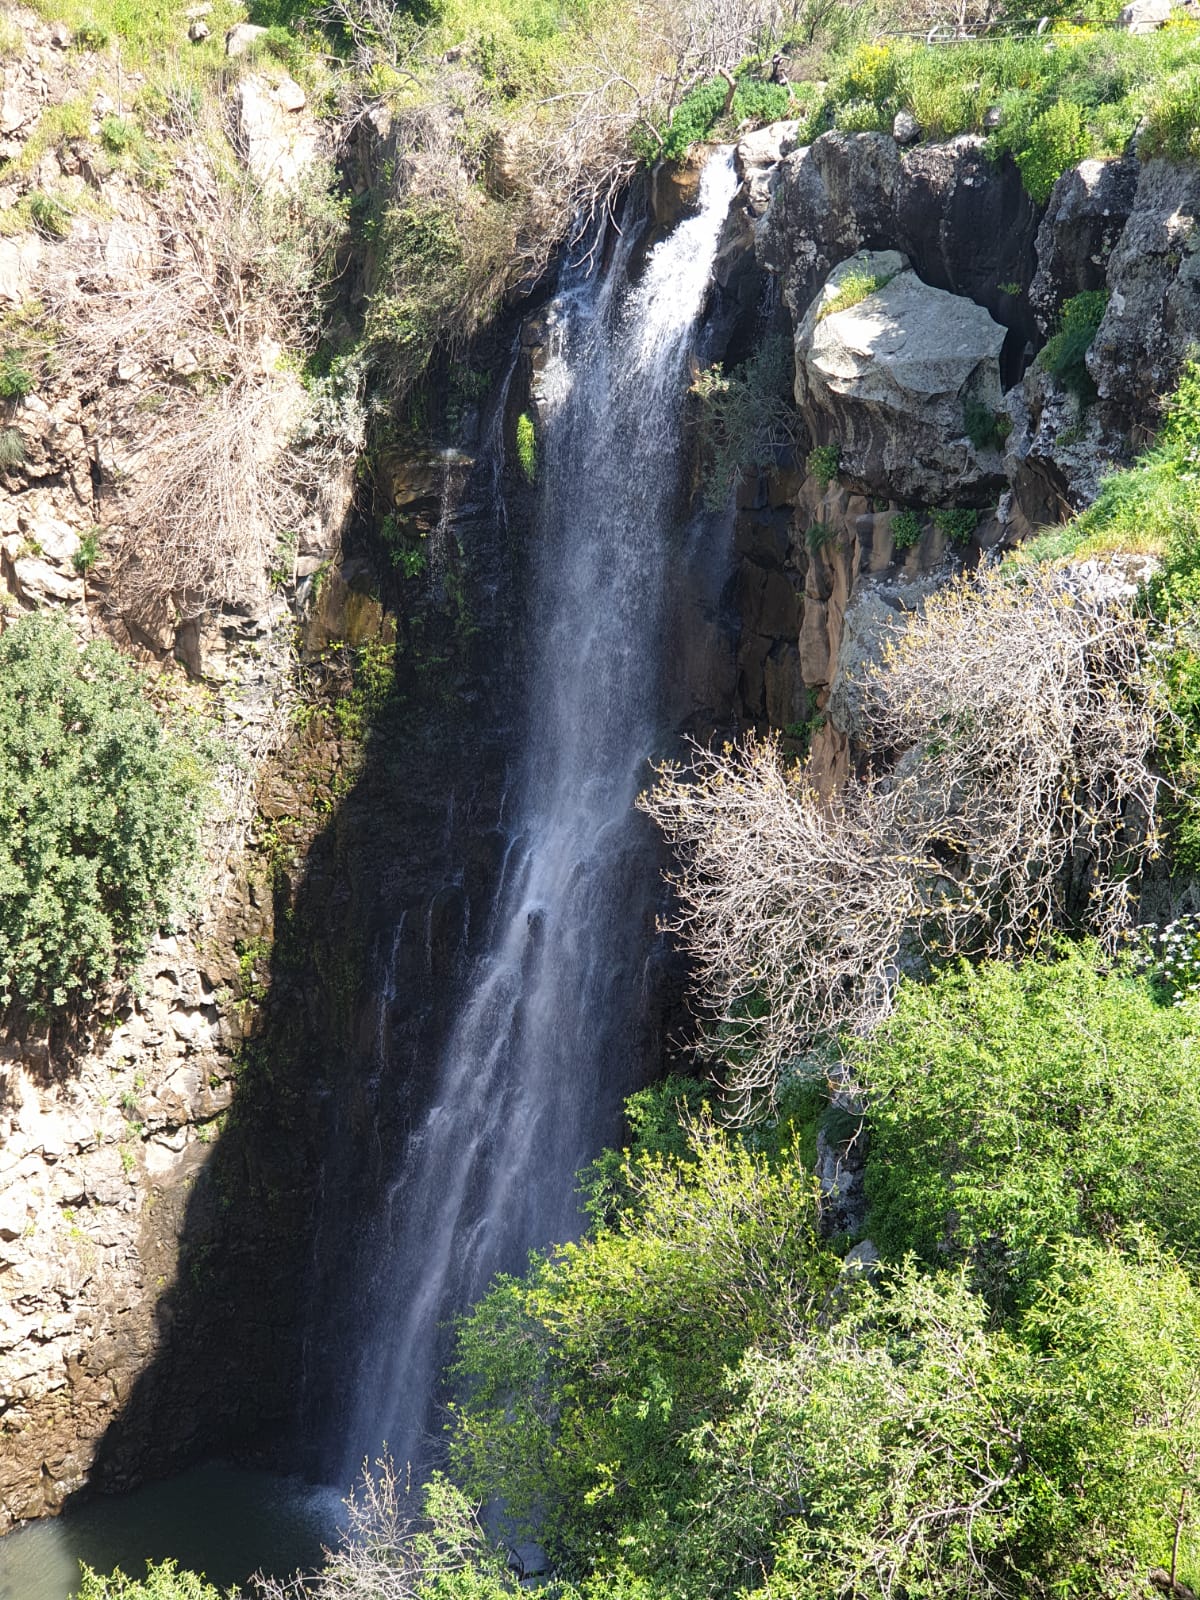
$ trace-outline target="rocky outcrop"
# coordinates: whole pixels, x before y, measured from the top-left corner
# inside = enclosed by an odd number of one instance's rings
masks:
[[[1103,475],[1129,454],[1128,441],[1111,427],[1101,407],[1082,405],[1078,397],[1060,386],[1049,373],[1035,366],[1007,398],[1007,410],[1014,423],[1006,448],[1005,467],[1011,493],[1009,540],[1016,542],[1042,527],[1062,522],[1094,500]]]
[[[1011,331],[1011,378],[1016,376],[1025,344],[1035,331],[1022,297],[1033,271],[1032,246],[1038,219],[1037,209],[1025,194],[1017,170],[1005,161],[996,167],[987,160],[983,139],[973,136],[901,150],[893,138],[878,133],[846,134],[830,132],[782,159],[773,178],[755,180],[771,188],[771,206],[756,228],[759,263],[779,276],[786,303],[798,321],[832,268],[860,250],[896,249],[904,253],[925,283],[974,300]]]
[[[231,102],[235,141],[251,174],[268,190],[281,191],[293,186],[316,155],[320,142],[314,125],[298,116],[306,106],[306,96],[300,85],[287,75],[280,75],[275,83],[258,73],[243,77],[232,91]]]
[[[1170,391],[1200,327],[1200,233],[1196,230],[1200,207],[1200,172],[1156,159],[1142,166],[1131,211],[1107,264],[1108,307],[1088,354],[1087,365],[1101,398],[1122,418],[1125,428],[1153,426],[1159,415],[1162,397]]]
[[[1035,249],[1037,268],[1027,294],[1043,335],[1052,334],[1064,302],[1076,294],[1105,286],[1109,260],[1130,216],[1138,184],[1139,166],[1134,158],[1112,160],[1086,160],[1063,175],[1054,186],[1037,234]]]
[[[922,283],[901,254],[894,252],[860,252],[833,270],[796,330],[796,400],[813,439],[839,448],[839,472],[867,493],[925,505],[992,504],[1005,479],[998,451],[977,449],[967,436],[965,418],[968,405],[995,416],[1002,402],[998,358],[1006,334],[981,306]],[[857,282],[875,282],[879,287],[842,309],[849,287]]]

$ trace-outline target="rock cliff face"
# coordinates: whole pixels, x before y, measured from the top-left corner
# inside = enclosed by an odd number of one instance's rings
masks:
[[[329,595],[344,587],[334,571],[351,494],[348,471],[336,466],[297,515],[297,541],[282,563],[272,541],[254,554],[228,603],[132,604],[125,588],[131,508],[199,442],[188,426],[203,404],[196,374],[204,363],[255,381],[257,456],[266,463],[288,445],[300,386],[258,334],[212,333],[222,263],[189,255],[188,220],[213,208],[205,172],[163,159],[151,185],[106,151],[101,126],[119,110],[108,92],[107,60],[26,12],[16,12],[25,45],[0,63],[0,208],[54,189],[53,223],[0,235],[0,355],[10,376],[0,408],[0,626],[32,610],[54,611],[83,638],[107,636],[141,662],[160,702],[204,720],[221,739],[220,798],[207,830],[195,906],[175,930],[158,938],[131,988],[115,988],[91,1024],[76,1032],[0,1029],[0,1532],[13,1520],[54,1511],[102,1464],[105,1437],[172,1336],[173,1297],[188,1272],[200,1283],[197,1211],[213,1181],[204,1176],[222,1139],[266,975],[275,911],[259,843],[271,825],[257,803],[275,780],[298,701],[294,628],[311,610],[313,574],[326,569]],[[263,182],[286,185],[315,157],[319,138],[296,85],[274,69],[244,77],[230,105],[236,135]],[[247,1228],[261,1281],[280,1293],[278,1318],[287,1317],[286,1268],[299,1275],[276,1216],[267,1229],[252,1214]],[[89,109],[72,136],[43,138],[49,120],[66,101]],[[259,1420],[284,1411],[279,1392],[264,1395]],[[192,1424],[177,1413],[178,1443],[185,1452]],[[226,1412],[247,1396],[239,1384]],[[221,466],[199,458],[200,475]]]
[[[510,462],[517,415],[535,406],[543,329],[534,313],[493,341],[498,400],[453,456],[382,453],[375,506],[421,537],[433,570],[419,585],[340,554],[350,500],[349,460],[331,463],[299,510],[297,544],[273,582],[266,561],[240,598],[176,614],[132,609],[121,594],[123,521],[164,458],[152,424],[167,403],[184,417],[202,329],[147,350],[109,346],[101,369],[62,362],[0,417],[22,446],[0,475],[0,615],[53,606],[83,635],[108,631],[155,675],[164,696],[206,708],[240,756],[226,771],[225,823],[211,832],[202,900],[190,922],[155,943],[137,988],[113,996],[104,1027],[76,1039],[0,1035],[0,1523],[56,1510],[83,1482],[116,1489],[207,1447],[296,1453],[338,1403],[329,1363],[305,1361],[306,1309],[317,1307],[332,1352],[354,1318],[340,1291],[356,1217],[392,1169],[489,902],[501,854],[506,745],[523,679],[520,598],[527,568],[528,496]],[[889,625],[957,567],[1087,502],[1102,472],[1151,427],[1199,320],[1194,229],[1197,179],[1161,163],[1089,162],[1064,177],[1040,213],[1009,164],[991,167],[977,138],[902,148],[888,136],[828,134],[797,150],[793,123],[746,138],[736,155],[743,184],[722,239],[711,314],[716,355],[782,327],[791,343],[802,436],[795,452],[747,475],[737,492],[733,574],[725,594],[680,594],[689,645],[675,668],[679,725],[702,734],[735,723],[778,729],[788,750],[811,747],[827,787],[855,764],[855,677]],[[179,171],[159,199],[98,162],[92,134],[42,156],[84,199],[64,239],[33,231],[0,236],[0,305],[17,331],[32,299],[53,293],[79,320],[138,305],[178,264],[170,209],[197,179]],[[287,184],[317,153],[317,131],[284,74],[243,75],[230,102],[244,160],[263,185]],[[31,16],[27,51],[4,65],[0,153],[18,155],[88,53],[67,58]],[[1100,399],[1087,411],[1031,361],[1070,295],[1106,286],[1111,298],[1087,362]],[[283,446],[297,393],[277,350],[253,347],[262,447]],[[384,663],[372,739],[351,714],[361,647]],[[654,179],[655,220],[665,228],[695,202],[695,167]]]
[[[783,731],[785,747],[812,744],[819,781],[832,787],[850,771],[854,758],[853,668],[876,651],[879,634],[955,568],[1070,515],[1092,499],[1105,469],[1125,461],[1153,429],[1197,327],[1194,174],[1159,162],[1089,161],[1063,175],[1043,209],[1032,204],[1007,160],[993,167],[977,137],[905,148],[883,134],[823,134],[810,147],[794,148],[794,124],[752,134],[738,150],[743,187],[734,204],[721,261],[721,283],[745,304],[763,290],[762,273],[778,285],[795,347],[795,393],[803,428],[795,457],[750,477],[739,491],[737,588],[743,625],[739,690],[743,717]],[[1107,308],[1086,362],[1099,399],[1086,406],[1033,360],[1071,297],[1094,288],[1108,291]]]

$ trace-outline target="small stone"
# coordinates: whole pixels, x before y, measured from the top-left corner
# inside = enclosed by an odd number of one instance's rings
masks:
[[[1003,115],[1001,107],[997,105],[991,105],[985,110],[982,121],[983,129],[989,131],[999,128],[1003,120]]]
[[[916,143],[921,138],[921,129],[919,124],[911,114],[904,110],[899,110],[894,117],[892,134],[897,144],[904,146]]]
[[[869,1281],[874,1281],[878,1276],[881,1259],[878,1249],[870,1239],[864,1239],[847,1253],[843,1261],[842,1271],[844,1275],[850,1273],[860,1273]]]
[[[239,23],[228,30],[225,37],[225,50],[227,57],[236,57],[246,54],[259,39],[269,31],[263,26],[246,23]]]
[[[51,26],[49,37],[50,43],[54,48],[65,50],[71,46],[73,38],[71,29],[64,22],[57,22]]]
[[[306,106],[306,95],[301,86],[292,78],[285,76],[274,89],[274,98],[284,111],[297,112]]]
[[[1132,0],[1131,4],[1125,6],[1118,15],[1116,26],[1133,34],[1147,34],[1158,30],[1170,18],[1173,7],[1172,0]]]
[[[197,19],[191,22],[188,28],[187,34],[189,41],[195,44],[201,42],[210,36],[210,29],[203,20]]]

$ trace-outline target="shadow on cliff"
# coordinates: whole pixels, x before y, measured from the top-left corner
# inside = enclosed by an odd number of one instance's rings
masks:
[[[459,484],[436,577],[407,583],[390,571],[381,584],[385,608],[370,596],[369,563],[351,559],[332,581],[342,586],[355,644],[317,638],[306,671],[324,686],[261,790],[257,846],[249,864],[247,934],[236,943],[230,1023],[240,1034],[235,1093],[226,1124],[197,1169],[177,1218],[163,1217],[148,1200],[141,1244],[146,1295],[155,1296],[156,1347],[99,1444],[88,1488],[112,1493],[215,1452],[290,1470],[313,1470],[319,1463],[301,1444],[300,1414],[307,1439],[329,1424],[304,1398],[337,1363],[353,1322],[354,1307],[342,1303],[356,1224],[383,1183],[417,1108],[467,950],[469,926],[490,898],[501,842],[498,823],[522,653],[516,603],[523,564],[521,519],[495,517],[493,473],[482,468]],[[77,1384],[102,1386],[116,1365],[111,1338],[81,1353]]]
[[[503,825],[510,762],[526,720],[526,607],[534,500],[520,473],[496,464],[513,460],[520,387],[504,383],[495,420],[507,449],[460,470],[446,455],[382,461],[390,504],[422,530],[429,574],[405,580],[364,524],[364,550],[373,547],[388,619],[356,645],[319,646],[314,671],[336,661],[374,674],[366,701],[354,676],[332,675],[310,718],[262,789],[258,854],[274,941],[250,939],[241,952],[239,984],[245,1027],[237,1089],[226,1126],[197,1174],[177,1223],[178,1269],[156,1287],[157,1347],[101,1440],[88,1488],[111,1493],[215,1453],[320,1478],[324,1442],[340,1435],[357,1332],[372,1317],[369,1226],[424,1104],[465,974],[482,938],[508,838]],[[675,726],[705,736],[731,716],[735,645],[728,563],[724,557],[673,596],[681,642],[665,685]],[[659,943],[655,1004],[645,1026],[647,1062],[656,1063],[689,1032],[682,962]],[[112,1349],[101,1346],[84,1354],[81,1381],[103,1383]],[[344,733],[364,707],[372,721],[352,769]],[[350,559],[344,570],[351,597],[369,568]],[[388,628],[396,628],[395,668],[381,673]]]

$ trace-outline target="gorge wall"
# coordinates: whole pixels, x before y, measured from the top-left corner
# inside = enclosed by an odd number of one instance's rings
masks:
[[[309,510],[288,572],[255,603],[185,620],[133,616],[115,601],[115,571],[76,558],[135,490],[159,371],[115,363],[99,385],[55,378],[5,411],[25,440],[24,459],[0,474],[0,601],[7,614],[54,607],[81,633],[113,632],[182,705],[204,705],[239,750],[195,917],[155,944],[138,988],[117,997],[106,1026],[82,1037],[0,1036],[0,1524],[57,1510],[84,1483],[115,1490],[209,1448],[234,1449],[297,1465],[340,1401],[327,1367],[354,1344],[357,1309],[343,1290],[357,1222],[378,1198],[426,1098],[451,1006],[478,947],[505,850],[504,805],[531,641],[523,633],[534,503],[515,456],[517,419],[535,408],[546,335],[538,299],[515,308],[481,353],[492,383],[444,454],[397,445],[375,464],[375,495],[352,517],[349,470]],[[736,153],[740,182],[718,251],[706,357],[736,364],[767,332],[783,332],[793,351],[798,443],[740,481],[724,592],[685,592],[672,698],[679,731],[774,727],[788,750],[811,747],[823,782],[833,786],[855,761],[855,675],[879,650],[882,628],[950,573],[1089,502],[1105,464],[1122,462],[1148,433],[1200,320],[1196,177],[1162,162],[1083,162],[1036,208],[1010,164],[990,165],[977,138],[908,147],[883,134],[828,134],[799,150],[787,123],[746,136]],[[137,299],[163,267],[164,221],[120,175],[89,176],[85,137],[61,171],[105,200],[66,241],[0,236],[0,300],[14,314],[70,263],[78,291]],[[1071,295],[1104,286],[1110,295],[1087,361],[1098,399],[1087,407],[1032,361]],[[48,29],[31,18],[26,56],[5,66],[2,135],[15,146],[31,134],[64,69]],[[313,130],[269,82],[249,95],[268,166]],[[426,576],[404,581],[384,558],[378,534],[387,515],[419,531],[432,558]],[[680,971],[668,965],[646,1049],[659,1060],[686,1031]],[[659,173],[652,192],[660,231],[694,203],[687,173]],[[994,420],[979,443],[966,430],[967,407]],[[190,354],[182,343],[165,360],[183,384]],[[278,372],[279,427],[286,426],[289,377]]]

